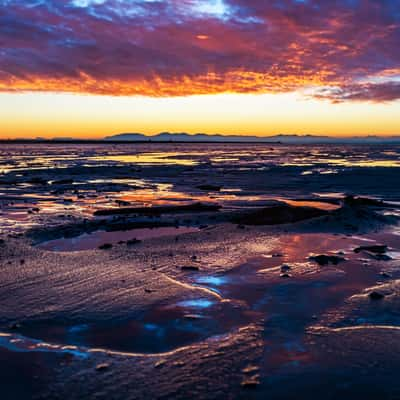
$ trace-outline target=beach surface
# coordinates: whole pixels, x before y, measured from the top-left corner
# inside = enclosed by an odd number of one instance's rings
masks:
[[[0,149],[0,384],[1,399],[263,399],[336,398],[395,399],[400,395],[398,378],[400,331],[400,192],[399,188],[400,146],[240,144],[70,144],[4,144]]]

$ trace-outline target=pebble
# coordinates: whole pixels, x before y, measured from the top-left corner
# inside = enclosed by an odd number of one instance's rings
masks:
[[[19,323],[18,322],[11,324],[10,327],[11,330],[17,330],[21,328],[23,326]]]
[[[180,267],[182,271],[199,271],[199,267],[198,266],[194,266],[189,265],[185,266],[182,266]]]
[[[107,243],[100,245],[98,248],[101,250],[107,250],[112,248],[113,247],[112,244],[108,243]]]
[[[242,380],[241,385],[243,388],[247,388],[250,389],[255,388],[260,384],[259,377],[260,376],[256,375],[248,378],[246,377]]]
[[[259,367],[255,365],[250,365],[246,366],[246,367],[242,369],[242,372],[246,374],[252,373],[258,371],[259,371]]]
[[[100,372],[105,371],[110,368],[110,364],[106,363],[101,363],[96,366],[96,371]]]
[[[136,239],[136,238],[132,239],[131,239],[126,242],[126,245],[129,246],[135,245],[141,243],[141,240]]]
[[[314,261],[320,265],[322,266],[325,265],[331,264],[336,265],[346,260],[342,257],[337,256],[333,255],[316,255],[318,256],[313,256],[309,257],[309,260]]]
[[[285,273],[291,270],[292,268],[288,265],[284,264],[286,265],[282,265],[280,269],[282,273]]]
[[[385,296],[385,295],[381,293],[376,291],[371,291],[373,292],[369,293],[369,296],[371,300],[380,300],[384,298]]]
[[[167,360],[163,359],[162,359],[158,361],[154,364],[155,369],[156,368],[160,368],[167,363]]]

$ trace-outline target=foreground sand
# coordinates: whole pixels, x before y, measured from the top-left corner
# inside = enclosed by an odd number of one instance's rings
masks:
[[[347,233],[339,221],[319,218],[290,225],[250,227],[226,223],[208,227],[193,233],[146,240],[131,247],[122,242],[109,249],[74,252],[49,252],[31,246],[31,239],[6,237],[1,245],[0,268],[0,309],[2,333],[0,337],[1,385],[5,399],[40,398],[80,399],[197,398],[296,398],[318,394],[328,398],[347,396],[394,398],[400,388],[394,377],[399,358],[397,354],[399,328],[398,311],[400,287],[397,283],[399,242],[392,226],[376,225],[372,214],[355,222],[364,228],[356,235]],[[371,253],[354,253],[354,249],[361,245],[384,242],[389,246],[390,260],[376,260]],[[313,254],[333,255],[346,261],[321,265],[308,257]],[[385,297],[379,300],[371,300],[369,292],[382,291]],[[290,265],[290,270],[281,269],[282,265]]]

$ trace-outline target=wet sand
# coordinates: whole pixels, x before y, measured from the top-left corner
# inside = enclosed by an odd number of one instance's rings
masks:
[[[305,171],[287,166],[269,166],[261,159],[253,170],[254,158],[238,155],[240,167],[207,164],[209,188],[202,188],[205,151],[173,151],[169,162],[159,167],[160,149],[154,149],[147,165],[142,156],[121,160],[135,170],[135,187],[125,187],[121,196],[121,175],[129,172],[126,167],[112,166],[96,171],[82,170],[80,176],[90,176],[76,194],[71,179],[77,161],[66,167],[54,186],[49,176],[58,173],[45,167],[35,173],[36,183],[27,184],[32,172],[21,174],[21,166],[1,176],[1,188],[10,200],[4,200],[0,252],[0,385],[4,399],[77,399],[88,398],[111,399],[197,398],[202,399],[272,398],[285,399],[321,396],[325,398],[397,398],[400,388],[397,381],[400,290],[400,233],[395,158],[390,167],[372,166],[369,174],[386,176],[386,182],[357,182],[356,188],[370,199],[346,197],[361,166],[348,167],[350,156],[344,155],[340,184],[321,178],[303,181]],[[124,212],[109,216],[95,216],[96,210],[164,206],[161,213]],[[205,212],[175,206],[198,203],[222,206]],[[223,147],[211,157],[231,161]],[[90,164],[97,150],[79,157]],[[297,162],[306,150],[297,148]],[[308,157],[320,168],[316,155]],[[268,183],[261,188],[261,172]],[[382,161],[382,154],[370,162]],[[262,224],[254,216],[263,216]]]

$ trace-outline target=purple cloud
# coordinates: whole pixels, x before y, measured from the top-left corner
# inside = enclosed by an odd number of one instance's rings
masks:
[[[323,2],[314,0],[211,0],[149,0],[145,1],[111,0],[27,0],[23,2],[15,0],[0,0],[0,91],[66,91],[121,95],[168,96],[226,92],[284,92],[297,90],[312,89],[316,96],[337,101],[361,100],[376,101],[390,101],[400,98],[397,80],[400,76],[400,0],[344,0]]]

